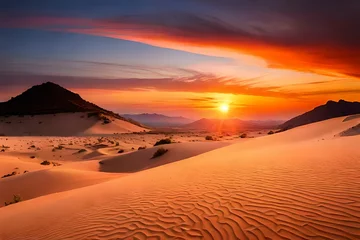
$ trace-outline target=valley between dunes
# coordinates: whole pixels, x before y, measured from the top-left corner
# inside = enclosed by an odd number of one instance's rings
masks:
[[[0,208],[0,239],[154,239],[360,239],[360,137],[358,128],[360,121],[360,115],[336,118],[299,127],[283,132],[258,138],[242,139],[229,136],[219,141],[205,141],[203,136],[174,136],[177,143],[162,146],[170,150],[164,155],[155,159],[150,158],[158,147],[152,147],[161,136],[143,133],[104,137],[0,137],[0,141],[6,151],[0,153],[0,173],[4,175],[16,169],[20,174],[0,179],[0,198],[2,202],[11,200],[12,194],[20,194],[25,201]],[[39,164],[45,159],[61,164],[61,166],[44,166]],[[137,151],[137,147],[147,145],[147,149]],[[120,148],[124,153],[117,153]]]

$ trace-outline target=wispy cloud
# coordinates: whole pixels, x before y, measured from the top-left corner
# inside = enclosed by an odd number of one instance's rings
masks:
[[[328,94],[343,93],[360,93],[360,84],[351,87],[339,89],[327,88],[320,90],[310,87],[315,84],[324,84],[325,87],[333,82],[318,81],[301,85],[304,87],[308,87],[311,89],[306,91],[293,88],[291,83],[286,87],[262,87],[254,84],[254,79],[239,79],[198,72],[194,71],[190,71],[193,75],[178,77],[152,78],[120,78],[114,79],[68,76],[63,76],[27,74],[0,72],[0,86],[4,91],[8,87],[12,88],[17,87],[25,88],[48,81],[57,83],[71,89],[104,89],[122,91],[150,91],[154,90],[158,91],[175,92],[212,93],[222,93],[227,94],[272,97],[290,99],[300,99],[307,96],[319,96]],[[209,97],[201,98],[190,98],[186,100],[197,102],[215,102],[219,100]]]
[[[358,78],[360,74],[360,33],[357,29],[360,29],[360,2],[355,0],[343,1],[297,1],[274,0],[270,1],[261,0],[257,1],[234,1],[230,0],[222,1],[220,5],[218,1],[208,1],[196,0],[201,5],[216,5],[219,11],[227,14],[215,14],[210,12],[195,14],[190,12],[176,12],[122,16],[107,18],[77,18],[40,16],[15,17],[5,15],[1,17],[0,27],[40,28],[45,30],[64,31],[102,36],[137,41],[164,47],[179,48],[191,51],[192,47],[209,48],[215,48],[225,51],[248,54],[265,59],[270,67],[281,68],[320,73],[326,75],[346,75]]]

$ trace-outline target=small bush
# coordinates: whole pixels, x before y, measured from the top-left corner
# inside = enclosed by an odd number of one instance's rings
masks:
[[[87,151],[86,149],[81,149],[77,151],[79,152],[77,153],[83,153]]]
[[[55,152],[57,150],[62,150],[64,147],[62,145],[58,145],[58,146],[53,148],[52,151]]]
[[[211,136],[206,136],[205,139],[208,140],[213,140],[215,139]]]
[[[101,119],[103,122],[103,124],[107,124],[111,123],[111,121],[108,117],[102,116]]]
[[[141,150],[146,149],[146,146],[142,146],[144,147],[139,147],[138,150]]]
[[[17,172],[15,171],[11,172],[13,173],[7,174],[2,176],[2,178],[4,178],[12,176],[17,175]]]
[[[34,159],[36,157],[34,156],[30,156],[31,159]]]
[[[246,138],[248,136],[246,135],[248,134],[244,133],[240,135],[240,138]]]
[[[123,153],[126,152],[122,149],[121,149],[117,152],[119,153]]]
[[[56,162],[52,162],[52,165],[55,166],[61,166],[61,164]]]
[[[156,142],[154,145],[155,146],[167,144],[171,144],[172,142],[170,138],[165,138],[167,139],[162,139]]]
[[[273,132],[272,130],[268,132],[268,135],[270,135],[274,134],[274,130]]]
[[[156,158],[161,156],[165,154],[167,151],[168,153],[168,149],[162,148],[158,148],[160,149],[156,149],[158,150],[154,153],[152,158]]]
[[[42,165],[48,165],[52,164],[48,161],[46,160],[40,163]]]
[[[13,200],[10,202],[5,202],[5,206],[6,206],[20,202],[22,200],[20,196],[18,195],[13,195]]]

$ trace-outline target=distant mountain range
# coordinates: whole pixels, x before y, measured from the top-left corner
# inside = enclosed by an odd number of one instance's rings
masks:
[[[289,129],[303,125],[312,123],[325,120],[332,118],[350,115],[356,114],[360,114],[360,102],[350,102],[341,100],[337,102],[333,101],[329,101],[324,105],[319,106],[310,111],[303,114],[299,116],[295,117],[284,123],[279,127],[284,130]]]
[[[152,114],[146,113],[142,113],[144,114],[123,114],[122,116],[129,119],[132,119],[138,122],[147,126],[156,127],[175,127],[190,123],[194,121],[194,120],[182,117],[181,116],[175,117],[168,116],[154,113]]]
[[[72,92],[52,82],[47,82],[40,85],[36,85],[17,96],[12,98],[6,102],[0,103],[0,116],[21,115],[32,115],[53,114],[60,113],[83,112],[88,112],[107,115],[136,125],[141,126],[138,122],[127,119],[119,115],[98,106],[81,98],[78,94]]]
[[[284,121],[272,121],[274,120],[267,121],[261,121],[251,120],[247,121],[238,119],[208,119],[204,118],[189,124],[185,125],[182,127],[191,130],[198,130],[230,132],[236,132],[250,130],[257,130],[275,128]]]

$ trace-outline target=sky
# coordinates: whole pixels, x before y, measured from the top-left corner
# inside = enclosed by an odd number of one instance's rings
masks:
[[[360,99],[360,1],[356,0],[303,0],[299,1],[277,0],[115,0],[31,0],[2,0],[0,6],[0,101],[5,101],[36,84],[51,81],[78,93],[85,99],[105,108],[120,113],[156,113],[193,118],[216,118],[223,117],[247,119],[287,119],[309,110],[330,100],[346,99],[353,102]],[[230,109],[226,116],[217,109],[224,104],[228,104]]]

